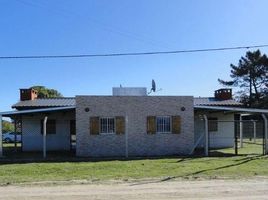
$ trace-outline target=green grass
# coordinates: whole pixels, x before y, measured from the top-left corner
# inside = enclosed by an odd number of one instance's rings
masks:
[[[3,143],[3,148],[11,148],[15,147],[15,143]],[[17,143],[17,147],[21,147],[21,143]]]
[[[46,181],[57,181],[84,180],[93,181],[143,179],[152,179],[150,178],[164,179],[168,177],[185,179],[194,178],[202,178],[206,179],[217,178],[230,178],[234,179],[241,178],[248,178],[258,176],[264,176],[268,177],[268,156],[262,156],[262,147],[259,140],[257,145],[250,141],[245,140],[244,148],[239,149],[239,156],[234,156],[234,148],[220,149],[211,153],[214,157],[191,157],[159,158],[147,159],[125,160],[95,161],[72,157],[67,154],[48,154],[48,159],[44,161],[41,157],[41,153],[29,154],[24,154],[20,156],[10,157],[7,159],[0,159],[0,184],[7,184],[33,182]],[[17,163],[22,161],[28,163]],[[35,158],[30,161],[29,158]]]
[[[238,140],[238,155],[259,155],[263,154],[263,140],[261,139],[256,139],[256,143],[254,143],[253,139],[251,140],[247,139],[243,139],[243,148],[241,148],[239,147],[240,143],[240,140]],[[223,148],[225,149],[221,149],[211,150],[212,153],[215,152],[226,154],[234,154],[235,152],[234,148]]]
[[[156,178],[174,177],[175,178],[218,178],[241,178],[258,176],[268,176],[268,156],[237,156],[235,157],[222,157],[200,158],[178,158],[156,159],[150,159],[126,161],[110,161],[88,162],[61,162],[51,163],[47,162],[39,163],[17,164],[0,164],[0,184],[42,181],[80,180],[120,180],[133,179]]]

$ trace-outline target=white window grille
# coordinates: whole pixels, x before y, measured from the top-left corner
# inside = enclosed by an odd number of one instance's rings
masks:
[[[100,118],[100,133],[115,133],[115,119],[110,117],[102,117],[104,118]]]
[[[171,118],[167,116],[163,117],[157,117],[157,132],[160,133],[170,133],[171,131]]]

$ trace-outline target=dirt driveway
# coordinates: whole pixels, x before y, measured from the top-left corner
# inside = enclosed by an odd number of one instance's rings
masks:
[[[69,185],[41,186],[42,185],[26,186],[6,186],[0,187],[0,199],[7,200],[41,199],[48,200],[70,200],[99,199],[97,200],[106,199],[113,199],[117,200],[124,199],[132,200],[141,199],[151,199],[155,200],[162,199],[252,199],[268,199],[268,179],[253,179],[249,180],[213,180],[191,181],[175,181],[153,182],[146,182],[105,184]]]

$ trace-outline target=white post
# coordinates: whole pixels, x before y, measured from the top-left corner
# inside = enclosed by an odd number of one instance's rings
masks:
[[[43,158],[46,158],[46,139],[47,129],[46,131],[47,125],[47,117],[48,119],[47,115],[44,119],[43,124]]]
[[[2,115],[0,115],[0,157],[4,156],[3,155],[3,147],[2,134]]]
[[[209,138],[208,123],[208,119],[206,115],[203,115],[205,124],[205,156],[208,156],[209,152]]]
[[[14,137],[15,141],[14,142],[15,152],[17,152],[17,118],[15,118],[14,121],[14,128],[15,136],[14,134],[15,138]]]
[[[253,121],[253,127],[254,131],[253,129],[254,133],[254,143],[256,143],[256,121]]]
[[[243,146],[243,127],[242,116],[240,113],[240,148],[244,147]]]
[[[264,137],[265,141],[265,153],[264,151],[265,155],[268,154],[268,140],[267,142],[268,136],[268,129],[267,124],[268,126],[267,118],[265,114],[262,114],[262,117],[264,121],[264,127],[265,139]]]
[[[126,120],[125,135],[125,157],[128,158],[128,117],[126,114],[126,119],[124,120]]]

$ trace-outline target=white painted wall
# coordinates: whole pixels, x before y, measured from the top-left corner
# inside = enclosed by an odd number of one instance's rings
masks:
[[[234,122],[218,122],[218,131],[214,132],[209,132],[209,144],[210,148],[218,148],[233,147],[234,145]],[[201,134],[204,134],[204,121],[200,119],[201,112],[195,112],[195,142],[197,141]],[[218,113],[213,113],[207,114],[208,118],[212,117],[216,117],[219,120],[229,121],[233,121],[234,119],[234,114],[225,114],[222,112],[216,112]],[[204,142],[203,141],[205,140],[202,140],[200,145],[197,146],[199,147],[203,147]]]
[[[49,151],[66,150],[70,150],[70,120],[74,119],[75,118],[74,113],[68,112],[64,112],[66,113],[57,113],[49,114],[48,116],[48,120],[51,119],[56,120],[56,134],[48,134],[47,137],[47,150]],[[41,125],[40,120],[44,119],[44,115],[36,114],[35,115],[29,116],[23,116],[22,119],[22,147],[23,151],[42,151],[42,145],[43,137],[41,133]]]

